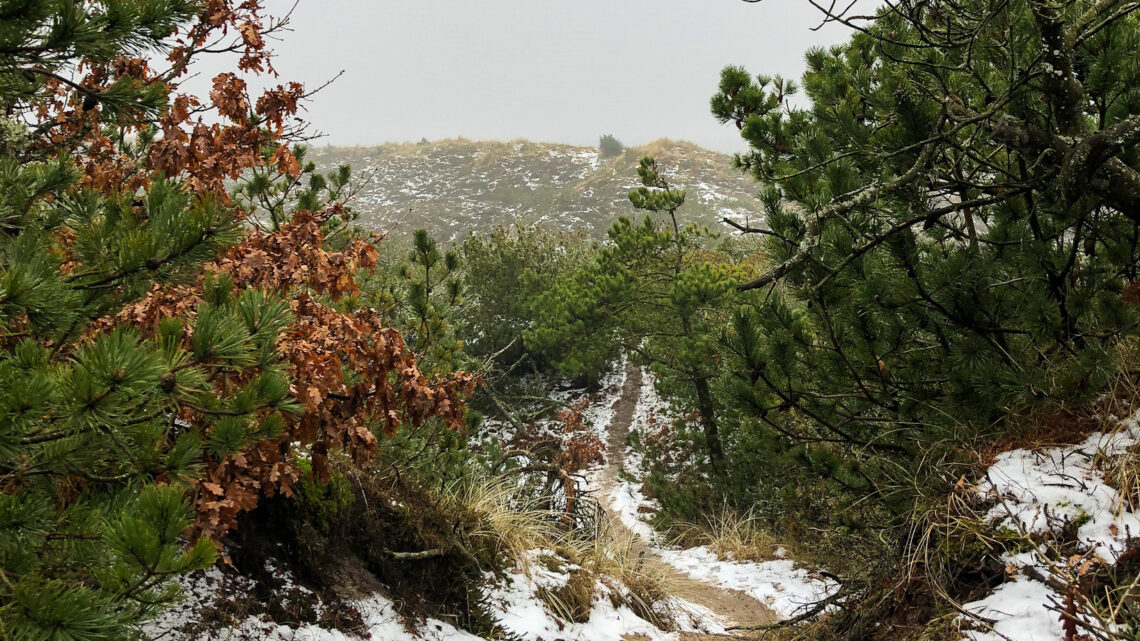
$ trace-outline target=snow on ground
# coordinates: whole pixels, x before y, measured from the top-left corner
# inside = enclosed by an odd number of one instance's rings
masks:
[[[222,607],[236,595],[252,591],[255,586],[249,580],[225,575],[215,567],[186,576],[181,583],[186,598],[143,628],[147,638],[175,641],[214,641],[220,639],[235,641],[424,641],[479,641],[479,637],[437,619],[410,621],[401,616],[392,601],[381,593],[351,603],[363,619],[363,632],[360,636],[311,624],[294,627],[251,615],[235,625],[221,629],[206,627],[201,620],[210,612]],[[599,580],[588,622],[582,623],[565,622],[554,616],[540,596],[541,589],[551,590],[566,584],[575,566],[567,565],[560,570],[552,570],[532,561],[526,571],[518,569],[500,582],[488,575],[487,601],[491,614],[511,637],[529,641],[621,641],[629,635],[641,635],[648,641],[678,641],[680,632],[725,633],[724,623],[706,609],[676,598],[669,604],[675,616],[676,631],[661,630],[623,605],[615,607],[610,597],[615,588]],[[320,612],[327,608],[314,593],[294,583],[286,570],[276,569],[277,575],[289,589],[294,589]],[[535,549],[531,554],[534,558],[550,552]]]
[[[659,395],[656,389],[656,377],[650,371],[643,371],[641,386],[630,429],[631,432],[635,431],[646,432],[653,425],[660,421],[671,420],[670,403]],[[632,452],[627,452],[627,456]]]
[[[166,639],[190,623],[194,622],[204,611],[216,607],[221,599],[219,595],[224,588],[238,593],[251,591],[253,586],[252,582],[233,579],[224,575],[216,566],[202,571],[189,574],[180,579],[182,599],[164,610],[154,619],[145,625],[142,630],[145,637],[152,639]]]
[[[1095,433],[1081,443],[1039,450],[1017,449],[1000,454],[978,487],[982,496],[997,501],[988,516],[995,527],[1004,527],[1027,534],[1057,533],[1069,523],[1079,523],[1076,533],[1081,549],[1112,565],[1128,545],[1130,538],[1140,534],[1140,516],[1130,510],[1118,492],[1106,482],[1098,463],[1128,454],[1127,449],[1140,441],[1140,414],[1135,414],[1110,433]],[[1040,551],[1009,556],[1006,560],[1019,573],[1015,579],[1002,585],[986,598],[965,605],[963,610],[993,622],[992,629],[965,616],[961,621],[984,630],[966,630],[966,637],[974,641],[1061,641],[1065,636],[1056,606],[1063,599],[1050,587],[1026,574],[1047,575],[1051,566],[1064,567],[1065,559],[1045,559]]]
[[[640,490],[640,481],[618,480],[610,494],[611,502],[625,526],[635,533],[652,542],[657,540],[657,535],[648,524],[644,522],[643,514],[656,512],[659,506],[653,501],[645,497]],[[640,387],[629,430],[630,434],[638,433],[642,438],[652,430],[654,426],[666,421],[673,420],[669,402],[661,397],[655,389],[656,378],[652,373],[643,370]],[[645,473],[642,453],[627,446],[624,455],[622,469],[627,477],[638,479],[644,478]],[[607,434],[602,434],[603,441],[607,438]]]
[[[643,513],[656,511],[657,505],[651,500],[646,498],[640,489],[640,483],[623,480],[616,482],[609,495],[611,509],[615,511],[623,525],[631,532],[644,540],[651,545],[660,545],[660,536],[642,517]]]
[[[255,586],[247,579],[235,578],[213,568],[183,577],[182,586],[187,598],[152,621],[143,630],[148,637],[168,641],[256,640],[285,641],[347,641],[361,638],[373,641],[476,641],[480,638],[436,618],[413,622],[403,618],[391,600],[379,593],[351,603],[362,615],[365,632],[359,637],[309,624],[291,628],[253,615],[231,627],[220,630],[200,626],[201,618],[238,594],[249,594]],[[491,613],[507,633],[525,641],[618,641],[638,635],[650,641],[678,641],[682,632],[726,633],[724,622],[706,608],[674,597],[669,607],[676,619],[676,630],[661,630],[625,606],[612,603],[612,591],[624,588],[599,580],[588,622],[580,623],[565,622],[551,614],[540,593],[567,583],[572,565],[556,571],[533,562],[489,586],[486,599]],[[658,508],[640,492],[640,483],[622,480],[614,486],[611,497],[623,524],[646,540],[665,562],[703,582],[747,593],[785,617],[794,615],[803,605],[826,597],[832,585],[785,559],[762,563],[721,560],[708,548],[673,549],[664,546],[643,515]],[[613,407],[625,383],[625,361],[603,379],[598,391],[593,394],[584,419],[604,442],[613,415]],[[646,372],[630,430],[647,431],[659,421],[669,420],[669,405],[655,392],[653,376]],[[286,569],[270,566],[285,590],[312,605],[318,614],[328,606],[321,604],[317,595],[292,581]],[[641,454],[627,450],[625,471],[636,478],[642,476]],[[567,389],[550,396],[567,404],[580,400],[585,390]],[[598,480],[595,469],[590,482]]]
[[[581,623],[564,622],[553,616],[538,595],[541,589],[553,589],[565,584],[570,578],[569,572],[575,566],[566,566],[562,571],[552,570],[532,562],[529,573],[514,574],[490,592],[488,598],[493,614],[503,627],[525,641],[621,641],[629,635],[642,635],[650,641],[678,641],[680,631],[725,634],[725,629],[712,613],[699,606],[677,599],[671,604],[676,614],[678,631],[664,631],[643,619],[626,606],[614,606],[610,598],[612,588],[601,582],[596,583],[596,592],[588,621]],[[534,550],[531,555],[541,555],[544,551]]]
[[[366,632],[362,638],[372,641],[482,641],[478,637],[444,622],[432,619],[416,624],[404,620],[396,610],[392,602],[378,593],[353,604],[362,615]],[[296,628],[250,617],[238,627],[220,632],[215,631],[205,636],[200,637],[201,641],[220,639],[282,641],[356,641],[361,637],[308,624]]]
[[[1099,451],[1105,457],[1120,456],[1140,438],[1140,420],[1134,416],[1113,434],[1096,433],[1077,445],[1052,448],[1043,451],[1015,450],[1001,454],[989,471],[983,489],[986,494],[1005,499],[992,509],[989,516],[1015,529],[1029,533],[1046,533],[1069,521],[1086,521],[1078,528],[1077,536],[1089,549],[1106,562],[1113,563],[1124,550],[1129,532],[1140,537],[1140,515],[1122,510],[1123,502],[1117,491],[1106,483],[1098,470],[1094,469],[1094,458]]]
[[[646,515],[657,511],[658,505],[641,492],[641,482],[619,479],[609,493],[610,505],[626,528],[643,539],[665,563],[697,580],[723,588],[741,591],[764,603],[782,617],[788,618],[800,613],[807,607],[829,596],[838,586],[836,582],[796,566],[792,560],[781,559],[763,562],[722,560],[707,546],[682,549],[667,546],[646,520]],[[640,394],[629,431],[647,434],[655,425],[672,419],[669,403],[658,394],[655,387],[655,378],[650,372],[643,372]],[[644,477],[642,455],[627,447],[624,471],[636,480]]]
[[[614,412],[613,407],[616,401],[621,395],[626,379],[626,360],[624,357],[615,367],[600,380],[598,391],[591,395],[590,402],[583,414],[585,421],[604,443],[608,427],[613,420]]]
[[[967,638],[977,641],[1055,641],[1065,638],[1059,614],[1045,607],[1059,597],[1042,582],[1019,576],[1016,580],[1000,585],[992,594],[981,600],[966,604],[965,609],[974,614],[994,622],[992,630],[967,632]]]
[[[670,550],[666,549],[659,552],[664,561],[694,578],[723,588],[741,591],[764,603],[783,618],[789,618],[802,613],[816,603],[828,597],[837,586],[835,582],[816,575],[803,568],[797,568],[793,560],[781,559],[762,562],[722,560],[707,546]]]
[[[645,515],[655,513],[660,507],[641,492],[641,482],[618,477],[607,498],[612,509],[626,528],[650,544],[660,544],[660,536],[645,520]],[[655,390],[655,378],[649,371],[643,371],[638,397],[629,429],[631,434],[637,432],[643,435],[658,421],[669,420],[669,405]],[[622,467],[626,477],[637,479],[644,478],[642,454],[627,446]],[[603,441],[607,438],[603,433]]]
[[[142,628],[144,637],[164,641],[355,641],[362,638],[372,641],[480,641],[479,637],[458,629],[443,621],[428,619],[417,624],[406,621],[397,611],[392,601],[378,593],[350,604],[361,614],[366,632],[361,637],[309,624],[293,627],[280,624],[258,616],[249,616],[236,625],[221,630],[205,625],[203,621],[211,612],[224,611],[236,595],[251,594],[256,586],[250,579],[225,574],[216,567],[190,574],[179,580],[184,597]],[[282,584],[276,590],[295,594],[298,599],[305,599],[318,615],[327,609],[314,592],[295,583],[288,571],[270,566]]]

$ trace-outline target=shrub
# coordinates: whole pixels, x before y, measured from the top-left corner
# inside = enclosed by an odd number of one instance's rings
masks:
[[[614,136],[610,134],[605,134],[600,136],[598,148],[603,157],[616,157],[624,153],[626,148],[624,144]]]

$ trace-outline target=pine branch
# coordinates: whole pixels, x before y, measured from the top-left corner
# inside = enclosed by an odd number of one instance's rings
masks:
[[[807,228],[796,252],[787,260],[763,275],[736,287],[740,292],[761,288],[781,278],[811,257],[812,250],[819,244],[823,223],[830,219],[871,203],[881,197],[899,190],[918,179],[934,155],[934,145],[928,145],[922,149],[917,160],[908,171],[894,179],[862,190],[859,194],[847,200],[830,205],[814,216]]]
[[[850,252],[843,262],[834,268],[830,269],[829,273],[815,284],[811,291],[812,295],[818,293],[823,286],[857,259],[897,234],[919,224],[928,224],[947,214],[966,209],[999,203],[1027,192],[1028,187],[1015,190],[1011,190],[1000,196],[979,198],[956,203],[932,210],[923,214],[897,223],[883,232],[879,233],[869,242]]]

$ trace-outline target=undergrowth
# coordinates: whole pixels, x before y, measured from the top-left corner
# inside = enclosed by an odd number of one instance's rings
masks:
[[[770,561],[782,546],[790,558],[824,568],[841,584],[837,609],[817,612],[815,617],[767,631],[766,639],[780,641],[807,640],[958,641],[966,629],[987,629],[987,621],[963,614],[962,605],[982,598],[1017,575],[1003,558],[1035,550],[1051,559],[1068,559],[1054,575],[1039,577],[1062,595],[1058,618],[1066,607],[1080,612],[1090,638],[1122,640],[1140,624],[1140,543],[1112,566],[1090,560],[1076,536],[1081,520],[1067,523],[1057,534],[1045,536],[994,527],[988,511],[994,506],[977,493],[975,484],[998,454],[1015,448],[1037,449],[1081,442],[1094,432],[1113,432],[1140,407],[1140,389],[1130,365],[1140,362],[1138,342],[1130,339],[1118,347],[1122,373],[1094,402],[1042,404],[1030,411],[1010,411],[1000,435],[967,443],[950,444],[929,463],[925,479],[912,479],[913,500],[903,518],[894,520],[876,504],[843,504],[825,482],[797,475],[790,483],[777,468],[728,475],[738,487],[723,487],[709,470],[686,461],[684,451],[696,448],[696,436],[683,425],[659,426],[655,434],[632,436],[631,443],[650,463],[643,490],[661,506],[653,522],[680,546],[706,545],[723,559]],[[1093,464],[1123,499],[1117,509],[1133,511],[1140,505],[1140,446],[1133,446],[1120,456],[1097,456]],[[758,485],[767,488],[768,498],[757,498],[739,487],[750,472],[775,477]],[[746,449],[763,445],[739,438],[729,446],[737,448],[736,458],[748,460]]]
[[[389,469],[364,468],[347,460],[332,460],[330,480],[323,483],[308,477],[296,486],[293,498],[277,497],[246,516],[227,546],[237,565],[232,570],[255,581],[256,590],[227,599],[227,611],[213,616],[212,625],[230,626],[253,614],[287,625],[314,624],[351,633],[363,632],[361,617],[351,602],[379,590],[387,593],[409,619],[439,618],[487,639],[508,638],[486,606],[487,583],[507,579],[509,571],[534,572],[536,562],[568,575],[565,584],[540,589],[538,594],[553,615],[566,622],[586,622],[596,599],[606,598],[665,630],[674,626],[669,604],[670,588],[662,571],[647,563],[630,540],[619,540],[603,528],[590,532],[567,528],[562,514],[545,508],[546,503],[520,491],[516,478],[472,477],[431,492]],[[301,598],[282,589],[281,570],[286,570],[300,584],[313,591],[325,606],[319,614],[312,598]]]

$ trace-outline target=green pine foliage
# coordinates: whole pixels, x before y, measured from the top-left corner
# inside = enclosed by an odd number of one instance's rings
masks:
[[[44,82],[61,76],[58,72],[80,60],[106,64],[121,55],[149,55],[167,46],[165,40],[199,13],[202,5],[192,0],[128,0],[98,3],[94,6],[74,0],[29,0],[0,4],[0,113],[10,115],[44,98]],[[100,92],[79,88],[87,109],[101,104],[107,115],[115,117],[153,114],[168,104],[164,88],[157,85],[143,86],[125,74]]]
[[[265,149],[264,154],[265,164],[251,169],[233,189],[233,200],[249,213],[248,220],[258,227],[269,232],[279,231],[282,225],[290,220],[293,212],[298,210],[317,211],[322,209],[326,203],[350,201],[354,195],[355,184],[350,165],[341,164],[327,174],[318,173],[316,163],[308,160],[309,148],[303,145],[293,145],[292,152],[301,170],[296,176],[278,171],[270,161],[273,149]],[[352,235],[351,223],[359,216],[349,207],[345,207],[341,216],[332,218],[324,224],[322,230],[331,245]]]
[[[494,356],[503,363],[513,364],[525,357],[538,367],[546,366],[540,354],[527,351],[522,335],[540,314],[539,299],[555,282],[594,259],[597,245],[583,233],[559,232],[537,227],[499,227],[488,234],[475,234],[464,242],[461,252],[465,285],[466,303],[459,318],[468,351],[472,356],[483,358]]]
[[[845,44],[807,52],[806,109],[788,100],[801,88],[791,81],[727,67],[711,107],[718,120],[736,125],[751,149],[737,161],[761,183],[767,218],[762,249],[772,268],[744,283],[725,334],[726,396],[733,399],[739,465],[786,471],[758,481],[756,494],[799,496],[820,477],[843,499],[829,508],[804,512],[824,526],[891,528],[904,523],[919,497],[959,478],[961,451],[1003,432],[1008,414],[1051,404],[1094,400],[1123,367],[1115,358],[1121,341],[1136,336],[1140,315],[1126,288],[1140,277],[1138,232],[1140,97],[1135,58],[1127,53],[1140,36],[1136,15],[1109,12],[1117,3],[1071,2],[1062,4],[1029,1],[1005,3],[913,4],[882,12]]]
[[[182,536],[192,517],[184,496],[204,453],[224,458],[262,438],[275,436],[283,424],[279,412],[294,412],[287,375],[273,363],[277,335],[290,316],[286,305],[254,290],[234,293],[225,278],[207,286],[207,298],[189,329],[179,320],[164,321],[155,340],[142,340],[133,330],[117,329],[82,344],[72,353],[59,355],[40,342],[25,338],[0,355],[0,405],[0,476],[6,490],[0,494],[0,571],[7,578],[0,590],[0,615],[22,634],[52,630],[82,638],[120,638],[125,624],[151,614],[177,594],[164,582],[173,575],[210,564],[214,558],[213,544],[204,538],[189,547]],[[209,381],[218,372],[259,369],[261,374],[219,399]],[[218,418],[207,431],[190,430],[175,417],[178,407],[195,407]],[[185,329],[193,330],[192,349],[180,347]],[[82,631],[96,624],[105,636]]]
[[[424,229],[414,231],[411,248],[405,261],[396,267],[402,287],[398,301],[398,313],[405,338],[413,350],[424,358],[429,369],[445,374],[460,370],[464,361],[464,345],[456,335],[452,319],[456,309],[463,304],[463,284],[459,277],[460,263],[459,253],[455,250],[441,250],[436,240]]]
[[[906,548],[918,511],[966,471],[972,449],[1007,433],[1010,413],[1092,401],[1133,364],[1116,360],[1140,327],[1140,61],[1140,15],[1116,0],[964,2],[904,3],[875,15],[843,45],[809,51],[802,83],[727,67],[710,107],[720,121],[736,125],[749,148],[736,162],[759,181],[765,228],[736,224],[748,240],[725,242],[706,226],[678,222],[687,197],[649,157],[641,160],[630,204],[645,216],[618,218],[602,243],[539,229],[501,228],[448,249],[421,229],[352,295],[331,303],[341,309],[369,305],[390,318],[433,381],[467,369],[487,375],[482,408],[509,413],[500,391],[514,386],[534,401],[523,375],[548,367],[584,381],[595,380],[623,356],[652,370],[683,425],[651,444],[649,487],[668,518],[694,520],[727,502],[789,535],[825,537],[850,562],[879,561],[843,589],[865,587]],[[239,238],[245,224],[276,232],[297,212],[352,198],[354,186],[347,165],[322,175],[297,146],[297,175],[262,166],[231,187],[235,207],[192,192],[175,177],[151,176],[146,188],[109,194],[86,187],[74,158],[84,150],[45,147],[42,128],[21,118],[50,97],[44,84],[81,59],[100,62],[125,54],[159,57],[202,6],[174,0],[0,2],[0,305],[0,639],[132,639],[139,622],[176,597],[170,578],[214,561],[214,546],[184,536],[193,516],[184,496],[206,461],[224,459],[281,430],[295,406],[276,345],[291,316],[287,300],[255,290],[237,291],[225,275],[205,278],[202,304],[144,335],[106,320],[159,284],[197,279],[202,265]],[[502,451],[472,452],[470,434],[429,420],[384,436],[380,464],[423,486],[444,487],[493,469]],[[85,110],[102,107],[108,140],[138,167],[158,137],[150,128],[128,137],[117,126],[160,114],[170,100],[158,83],[142,87],[125,78],[96,93],[72,86]],[[321,522],[353,503],[337,486],[304,486],[302,510]],[[322,224],[329,247],[361,237],[348,208]],[[625,146],[610,134],[598,140],[602,156],[620,157]],[[208,419],[193,427],[177,418],[187,408]],[[507,417],[521,427],[543,413]]]
[[[0,4],[0,147],[0,639],[93,640],[135,638],[135,625],[177,597],[173,576],[210,565],[216,556],[212,542],[185,537],[193,515],[186,496],[204,456],[226,456],[282,428],[282,412],[294,412],[287,377],[276,361],[276,341],[291,312],[283,301],[256,291],[235,292],[226,277],[207,282],[205,300],[188,320],[164,319],[153,338],[99,320],[119,313],[156,284],[196,280],[202,265],[240,237],[239,211],[184,188],[177,179],[153,175],[147,188],[110,194],[85,187],[67,144],[43,145],[43,132],[25,122],[47,96],[42,82],[83,58],[102,62],[123,54],[161,56],[170,49],[164,39],[198,14],[200,3],[140,0],[95,3],[37,0]],[[118,149],[139,167],[155,137],[149,129],[129,140],[120,129],[165,108],[168,98],[161,86],[136,87],[125,80],[103,90],[93,101],[102,106],[107,138],[124,140]],[[212,382],[216,376],[255,369],[259,372],[219,397]],[[192,429],[177,417],[183,407],[217,417],[213,424]],[[183,339],[192,333],[192,347],[183,348]]]
[[[570,374],[596,376],[624,352],[652,368],[666,385],[674,385],[683,404],[699,413],[705,449],[715,470],[723,466],[723,454],[712,382],[720,371],[718,336],[726,302],[734,291],[738,270],[722,255],[715,254],[704,247],[714,237],[711,231],[698,224],[681,227],[676,214],[685,201],[685,192],[671,187],[651,157],[642,159],[638,170],[643,186],[628,195],[634,207],[649,213],[639,224],[623,216],[609,230],[609,243],[601,248],[593,262],[559,280],[539,298],[538,309],[544,311],[525,334],[529,346],[546,354],[559,369]]]
[[[473,371],[478,365],[470,355],[466,342],[467,333],[460,331],[469,305],[463,275],[464,267],[459,249],[444,249],[426,230],[418,229],[408,237],[381,244],[384,268],[362,278],[360,302],[380,311],[401,333],[407,345],[416,355],[421,371],[433,379],[441,379],[460,370]],[[476,433],[479,417],[474,411],[469,415],[467,429],[455,431],[434,418],[417,425],[405,424],[393,435],[380,434],[381,444],[377,465],[398,470],[425,487],[435,487],[454,482],[476,472],[478,468],[469,449],[469,437]]]

